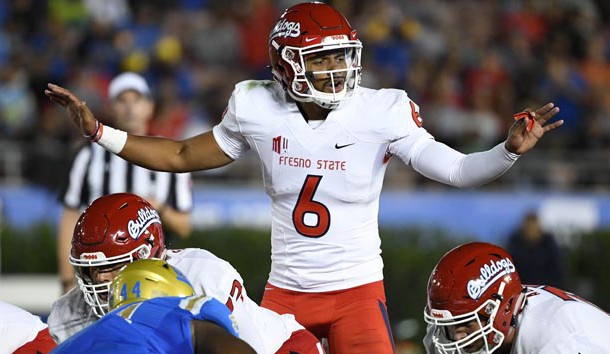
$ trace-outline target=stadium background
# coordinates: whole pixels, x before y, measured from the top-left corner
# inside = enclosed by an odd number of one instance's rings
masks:
[[[356,27],[363,42],[364,87],[402,87],[420,105],[425,127],[438,139],[464,152],[486,149],[503,139],[516,111],[553,101],[561,108],[566,124],[522,159],[503,177],[480,189],[457,190],[427,180],[395,161],[389,167],[379,210],[389,311],[401,353],[417,353],[423,326],[422,315],[427,277],[438,257],[463,240],[484,240],[503,244],[527,212],[537,211],[544,228],[555,235],[565,253],[565,287],[610,311],[610,277],[601,273],[610,268],[610,39],[610,3],[602,0],[506,0],[502,1],[380,0],[358,1],[331,1]],[[53,82],[74,90],[102,120],[106,113],[106,90],[109,80],[121,70],[141,72],[151,84],[158,108],[149,133],[177,138],[193,135],[216,125],[234,84],[242,79],[269,79],[266,38],[278,14],[296,0],[166,0],[144,1],[108,0],[3,0],[0,4],[0,297],[44,316],[60,287],[56,277],[55,232],[59,209],[57,194],[71,155],[81,138],[62,112],[42,94],[46,83]],[[223,169],[195,174],[194,234],[188,241],[176,242],[171,247],[205,247],[231,262],[242,274],[253,298],[260,299],[269,268],[269,203],[262,190],[257,160],[249,156]]]

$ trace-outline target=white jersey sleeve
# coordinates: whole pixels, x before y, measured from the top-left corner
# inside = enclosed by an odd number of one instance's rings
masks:
[[[221,123],[212,128],[213,134],[220,148],[231,158],[235,160],[243,155],[250,148],[246,140],[242,135],[239,122],[237,117],[236,106],[236,95],[238,95],[240,91],[239,86],[233,93],[225,111]]]
[[[592,342],[585,336],[577,334],[561,338],[545,344],[539,349],[535,351],[530,351],[531,353],[544,354],[571,354],[576,353],[599,354],[609,354],[609,348],[601,347]]]
[[[412,134],[407,134],[390,144],[388,150],[390,154],[398,156],[403,162],[411,166],[422,175],[439,182],[458,187],[469,187],[481,185],[490,182],[503,174],[512,166],[519,156],[507,151],[503,142],[486,151],[468,154],[464,154],[440,142],[435,141],[424,129],[412,129]],[[401,103],[392,108],[401,112],[396,117],[411,116],[415,125],[421,126],[422,120],[420,116],[419,106],[408,98],[402,101],[410,104]],[[396,131],[400,132],[400,125],[396,124]]]
[[[51,335],[56,342],[61,343],[81,330],[95,322],[98,318],[93,312],[90,306],[86,304],[83,293],[77,285],[53,303],[47,322],[49,326],[49,331]]]
[[[540,286],[529,289],[528,301],[524,309],[520,320],[518,332],[513,344],[513,354],[557,354],[592,353],[596,354],[609,353],[610,343],[610,315],[602,310],[570,293],[548,286]]]
[[[280,315],[259,306],[249,298],[241,276],[230,264],[204,249],[185,249],[183,250],[168,250],[167,257],[168,263],[180,270],[192,284],[197,294],[204,294],[215,298],[229,307],[235,318],[239,331],[240,338],[247,342],[259,354],[274,354],[294,332],[304,328],[290,315]]]
[[[18,307],[0,300],[0,354],[10,354],[25,344],[34,340],[40,331],[48,327],[42,322],[40,318]]]

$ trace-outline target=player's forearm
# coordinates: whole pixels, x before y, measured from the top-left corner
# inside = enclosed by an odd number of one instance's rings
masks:
[[[190,213],[181,212],[170,207],[165,207],[160,211],[160,215],[164,226],[165,226],[170,230],[176,233],[181,238],[185,239],[189,237],[191,232]]]
[[[465,156],[462,162],[455,171],[457,186],[462,187],[469,187],[482,185],[490,182],[501,176],[510,169],[519,157],[519,155],[509,152],[505,147],[505,143],[503,142],[486,151],[469,154]]]
[[[69,262],[69,258],[71,246],[71,241],[74,227],[79,217],[79,213],[77,209],[66,208],[65,207],[59,224],[58,231],[57,258],[58,256],[58,270],[62,287],[62,293],[66,293],[75,283],[74,278],[74,268]]]
[[[465,155],[441,143],[435,142],[431,142],[418,154],[417,158],[412,160],[413,167],[423,175],[434,180],[454,186],[459,187],[470,187],[477,186],[488,183],[505,173],[514,163],[517,159],[518,155],[512,154],[505,149],[503,142],[489,150]]]
[[[183,148],[181,142],[159,137],[154,137],[129,135],[123,148],[118,155],[126,160],[145,168],[152,170],[172,172],[185,172],[185,165],[181,160],[180,152]]]
[[[205,170],[223,166],[233,161],[218,146],[213,136],[212,132],[207,132],[189,139],[181,141],[175,141],[170,139],[155,137],[129,135],[124,145],[118,155],[125,159],[143,167],[153,170],[173,172],[191,172],[201,170]],[[102,141],[99,142],[103,146]]]

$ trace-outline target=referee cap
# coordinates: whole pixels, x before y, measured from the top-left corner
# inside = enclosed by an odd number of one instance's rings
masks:
[[[114,100],[123,92],[129,90],[133,90],[145,96],[150,97],[151,93],[148,85],[145,80],[141,75],[131,72],[126,72],[117,76],[110,82],[108,90],[108,96],[110,100]]]

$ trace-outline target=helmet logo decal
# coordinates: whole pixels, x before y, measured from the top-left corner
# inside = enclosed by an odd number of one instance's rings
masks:
[[[467,290],[468,294],[472,299],[477,300],[495,281],[508,274],[515,272],[515,267],[508,257],[498,261],[490,260],[489,264],[486,264],[480,268],[480,275],[478,279],[470,280],[467,284]]]
[[[154,209],[148,208],[141,208],[138,212],[138,218],[135,220],[129,220],[127,227],[130,236],[134,239],[138,239],[142,234],[151,224],[156,223],[161,224],[160,218],[158,214]]]
[[[298,22],[287,21],[286,19],[283,19],[277,23],[270,36],[270,41],[278,37],[293,37],[295,38],[301,35],[300,27],[300,23]]]

